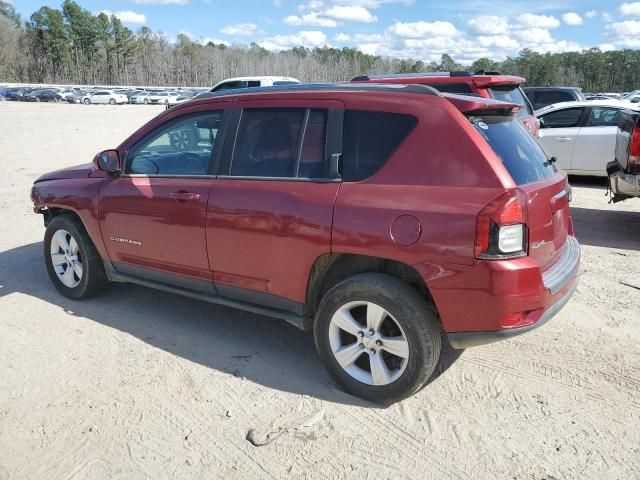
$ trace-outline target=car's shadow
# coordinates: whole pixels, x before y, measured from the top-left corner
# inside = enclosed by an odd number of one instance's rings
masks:
[[[605,194],[607,190],[607,179],[600,177],[573,177],[569,179],[572,185],[602,191],[602,210],[571,206],[571,212],[576,236],[580,243],[584,245],[630,250],[640,250],[640,208],[636,211],[616,210],[616,204],[608,205],[608,198]],[[633,199],[629,202],[636,202],[640,207],[640,201]]]
[[[369,407],[379,407],[341,392],[323,368],[315,352],[312,334],[301,331],[285,322],[131,284],[115,284],[97,297],[81,301],[75,301],[64,297],[55,290],[47,275],[42,258],[42,242],[37,242],[0,253],[0,297],[15,293],[33,296],[64,309],[67,313],[85,318],[132,335],[149,344],[181,357],[219,371],[242,377],[270,388],[311,396],[329,401]],[[430,381],[435,381],[462,353],[445,344],[441,360]]]

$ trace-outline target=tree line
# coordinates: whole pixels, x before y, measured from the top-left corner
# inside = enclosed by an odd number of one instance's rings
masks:
[[[181,33],[172,43],[163,32],[155,32],[145,26],[134,32],[123,24],[115,15],[93,14],[72,0],[64,0],[60,9],[44,6],[23,21],[10,3],[0,0],[0,82],[34,83],[187,86],[210,86],[224,78],[247,75],[276,75],[293,76],[304,82],[344,81],[361,74],[411,73],[424,71],[483,70],[524,76],[529,86],[561,85],[582,87],[585,91],[602,92],[629,91],[640,87],[640,50],[602,51],[597,48],[575,52],[541,54],[528,49],[501,62],[482,57],[470,66],[459,65],[449,54],[442,55],[440,62],[427,62],[370,55],[356,49],[323,47],[311,49],[302,46],[279,52],[270,52],[257,44],[228,46],[210,42],[204,45]]]

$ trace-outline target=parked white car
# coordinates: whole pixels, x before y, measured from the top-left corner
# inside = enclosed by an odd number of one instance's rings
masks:
[[[254,77],[238,77],[226,79],[215,85],[210,91],[215,92],[234,89],[256,87],[265,87],[283,85],[300,84],[301,82],[297,79],[292,77],[274,76],[256,76]]]
[[[556,165],[570,174],[577,175],[607,176],[606,167],[607,163],[613,160],[619,114],[620,110],[627,108],[638,109],[638,106],[629,102],[612,99],[602,100],[563,102],[547,106],[535,112],[540,122],[539,141],[548,154],[556,158]]]
[[[159,92],[154,91],[150,91],[144,99],[143,103],[150,104],[168,104],[172,101],[178,98],[179,94],[178,92],[161,91]]]
[[[112,91],[105,90],[101,90],[84,96],[81,102],[87,105],[92,104],[109,104],[113,105],[118,104],[123,104],[128,102],[128,99],[126,95],[115,93]]]

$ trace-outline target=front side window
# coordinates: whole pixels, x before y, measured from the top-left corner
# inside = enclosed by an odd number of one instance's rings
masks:
[[[583,112],[583,108],[570,108],[555,111],[541,116],[540,119],[542,128],[568,128],[577,127],[581,116]]]
[[[296,108],[268,108],[266,109],[245,109],[242,113],[232,158],[230,170],[230,176],[284,178],[325,178],[325,154],[327,110]]]
[[[618,109],[607,107],[592,107],[591,113],[587,125],[589,127],[616,126],[618,125],[619,116],[620,112]]]
[[[385,163],[411,132],[417,123],[417,119],[410,115],[384,112],[351,110],[346,110],[344,121],[342,168],[342,178],[346,181],[357,181],[365,179],[377,171]]]
[[[129,151],[127,173],[134,174],[161,175],[207,175],[210,161],[219,129],[222,122],[223,111],[219,110],[193,115],[189,115],[169,122],[144,138]]]

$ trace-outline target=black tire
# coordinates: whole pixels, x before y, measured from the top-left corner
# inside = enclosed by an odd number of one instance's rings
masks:
[[[58,291],[68,298],[77,299],[88,298],[95,295],[107,286],[108,282],[103,263],[92,241],[81,222],[74,215],[61,215],[53,218],[47,226],[44,239],[44,257],[47,270],[52,282]],[[82,262],[82,276],[77,286],[70,288],[63,284],[54,268],[51,255],[51,244],[53,235],[60,229],[66,230],[77,242]]]
[[[89,105],[91,103],[90,99],[86,98],[88,99],[84,99],[83,103],[86,105]]]
[[[115,105],[116,103],[115,98],[114,100],[113,98],[109,100],[109,104],[111,105]]]
[[[388,275],[376,273],[365,273],[353,276],[337,284],[324,295],[318,308],[314,328],[314,335],[316,348],[328,371],[347,392],[373,402],[389,404],[411,396],[425,385],[436,367],[441,352],[441,333],[434,308],[414,288],[399,279]],[[339,308],[351,302],[372,302],[386,310],[393,318],[403,331],[409,346],[409,353],[405,369],[397,379],[385,385],[371,385],[357,380],[341,367],[334,355],[329,339],[331,318]]]

